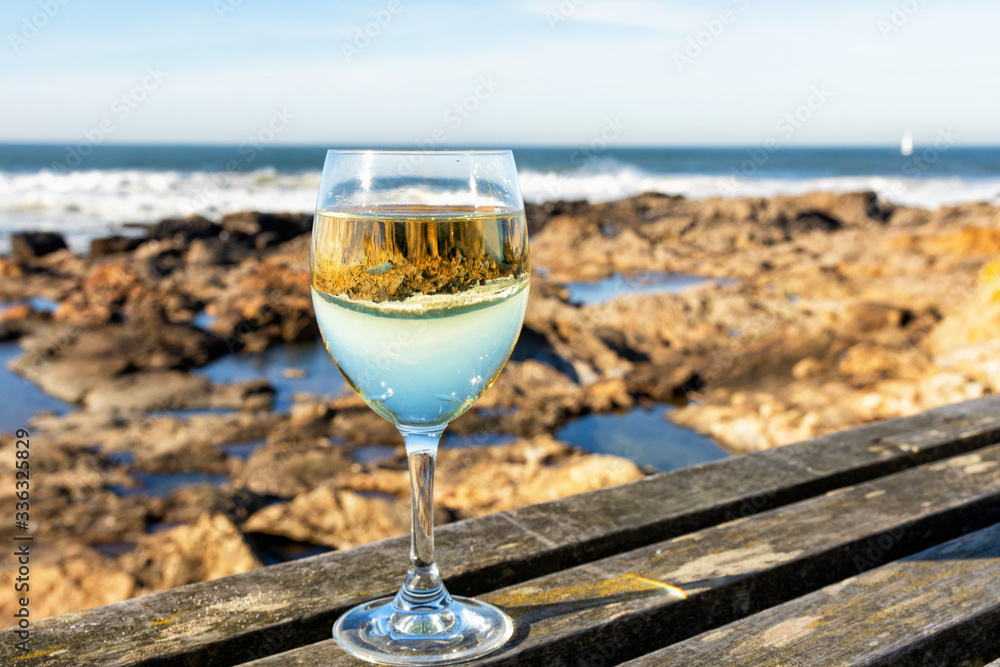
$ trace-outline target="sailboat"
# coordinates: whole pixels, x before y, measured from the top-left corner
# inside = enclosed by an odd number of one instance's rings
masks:
[[[904,156],[908,156],[912,154],[913,150],[913,138],[912,133],[907,132],[903,134],[900,145],[900,153]]]

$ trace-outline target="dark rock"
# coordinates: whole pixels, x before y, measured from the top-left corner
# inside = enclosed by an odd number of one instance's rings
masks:
[[[70,402],[80,402],[89,391],[106,381],[123,373],[139,370],[186,369],[202,365],[226,352],[225,342],[219,337],[192,326],[154,321],[142,321],[125,328],[111,324],[85,329],[71,324],[58,331],[51,331],[43,336],[34,336],[24,339],[25,354],[13,361],[10,368],[36,383],[49,394]]]
[[[143,239],[135,237],[126,237],[117,235],[108,237],[91,239],[89,253],[91,257],[102,256],[132,251],[142,243]]]
[[[13,254],[17,259],[24,261],[44,256],[68,247],[62,234],[47,232],[24,232],[11,235],[11,246]]]
[[[597,337],[621,357],[629,361],[649,361],[649,355],[630,346],[625,332],[620,330],[605,326],[598,326],[594,332]]]
[[[674,364],[664,365],[649,363],[637,364],[626,376],[626,382],[630,393],[651,398],[656,401],[667,402],[675,401],[684,397],[690,392],[700,390],[703,386],[703,381],[698,372],[687,366]]]
[[[806,210],[798,213],[794,219],[790,220],[782,217],[779,221],[789,235],[804,233],[815,231],[832,232],[840,229],[844,226],[840,221],[820,211],[814,210]]]
[[[549,365],[575,382],[580,380],[572,364],[561,356],[554,348],[546,336],[528,325],[524,325],[510,358],[511,361],[518,361],[535,360]]]
[[[260,250],[277,245],[281,242],[281,238],[274,231],[266,231],[268,232],[263,232],[254,237],[254,247]]]
[[[35,311],[29,304],[16,304],[0,312],[0,341],[6,341],[15,340],[34,331],[51,320],[51,313]]]
[[[286,241],[311,231],[313,219],[312,214],[295,214],[289,213],[279,214],[263,213],[252,211],[228,214],[221,219],[221,227],[232,236],[255,237],[255,247],[262,248]]]
[[[184,259],[190,265],[209,266],[217,265],[226,266],[236,264],[250,256],[252,251],[248,246],[237,241],[242,240],[237,236],[230,238],[228,232],[223,231],[220,237],[199,239],[191,241]]]
[[[234,480],[249,491],[258,495],[288,498],[311,491],[325,481],[350,470],[352,460],[345,447],[331,446],[326,438],[300,440],[293,442],[270,442],[254,451]]]
[[[195,523],[202,512],[221,513],[237,524],[244,522],[249,516],[267,504],[267,499],[244,489],[235,489],[230,486],[218,487],[206,484],[198,484],[192,486],[182,487],[171,493],[163,502],[162,520],[167,523]]]
[[[587,201],[569,201],[559,200],[536,204],[527,204],[525,208],[526,212],[526,218],[529,235],[532,235],[542,230],[548,222],[554,217],[565,214],[576,214],[588,207]]]
[[[184,218],[165,219],[149,227],[147,232],[149,237],[160,241],[181,240],[186,243],[197,238],[208,238],[218,236],[222,229],[219,225],[210,221],[203,217],[195,215]]]

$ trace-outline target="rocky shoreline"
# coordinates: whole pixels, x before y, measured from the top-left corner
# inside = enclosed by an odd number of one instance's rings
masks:
[[[611,203],[556,202],[528,208],[534,276],[524,331],[512,359],[494,387],[449,429],[471,443],[508,435],[508,444],[442,450],[437,498],[441,523],[632,480],[647,472],[622,458],[579,452],[552,437],[572,417],[660,403],[677,403],[669,418],[707,434],[733,453],[767,448],[996,391],[1000,378],[1000,209],[980,203],[928,210],[883,205],[870,193],[701,201],[651,194]],[[264,379],[218,384],[192,371],[226,355],[259,353],[276,344],[316,340],[309,290],[309,215],[247,213],[212,221],[200,218],[161,221],[137,236],[93,240],[89,257],[78,257],[51,235],[15,236],[12,257],[0,258],[0,302],[16,302],[1,313],[0,340],[18,342],[24,351],[10,366],[22,377],[75,407],[63,415],[42,412],[25,422],[32,435],[32,518],[37,548],[32,575],[38,618],[241,571],[303,552],[350,546],[404,532],[408,525],[405,462],[396,430],[352,396],[294,395],[288,412],[272,410],[276,389]],[[675,294],[634,291],[608,301],[581,305],[570,300],[566,284],[621,275],[626,290],[653,273],[680,273],[715,278]],[[224,476],[226,483],[182,486],[160,497],[136,488],[138,475],[193,472]],[[13,507],[13,437],[0,444],[0,499]],[[14,607],[9,557],[4,557],[0,580],[0,614]],[[372,461],[359,453],[374,444],[385,451]],[[257,442],[244,457],[226,447]],[[28,299],[47,298],[54,308],[35,308]],[[2,526],[0,539],[11,538],[14,526]]]

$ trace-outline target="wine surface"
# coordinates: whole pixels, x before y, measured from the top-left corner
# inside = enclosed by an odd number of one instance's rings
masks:
[[[375,412],[398,424],[414,426],[443,425],[467,410],[495,379],[517,340],[527,303],[529,268],[526,232],[522,211],[498,214],[465,209],[408,209],[371,215],[317,212],[314,233],[312,289],[314,308],[328,350],[347,381]]]

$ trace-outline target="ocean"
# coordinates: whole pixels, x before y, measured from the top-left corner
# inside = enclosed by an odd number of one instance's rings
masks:
[[[283,146],[93,145],[85,142],[75,145],[47,144],[0,144],[0,252],[8,251],[10,234],[22,230],[61,231],[75,250],[85,251],[90,238],[113,233],[138,233],[133,225],[194,213],[217,219],[226,213],[248,209],[272,211],[312,211],[326,147]],[[1000,147],[957,147],[941,136],[936,145],[916,146],[911,155],[902,156],[899,147],[869,148],[806,148],[769,145],[750,148],[623,148],[597,143],[579,147],[528,147],[513,149],[525,201],[537,203],[556,199],[606,201],[651,191],[694,198],[764,196],[825,190],[838,192],[871,190],[892,203],[930,208],[972,201],[1000,202]]]

